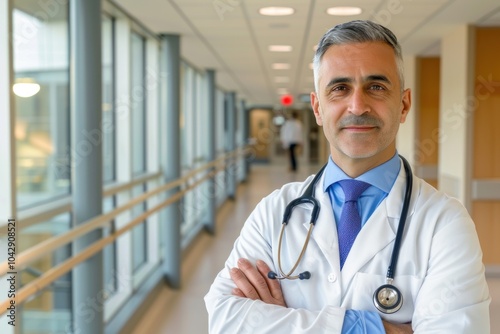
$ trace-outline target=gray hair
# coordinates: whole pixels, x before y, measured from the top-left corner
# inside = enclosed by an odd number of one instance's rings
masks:
[[[371,21],[357,20],[336,25],[324,34],[319,43],[313,59],[314,82],[316,92],[318,92],[318,76],[322,58],[326,51],[333,45],[339,45],[355,43],[370,42],[383,42],[392,47],[395,53],[401,88],[401,92],[404,87],[404,68],[401,47],[394,33],[387,28]]]

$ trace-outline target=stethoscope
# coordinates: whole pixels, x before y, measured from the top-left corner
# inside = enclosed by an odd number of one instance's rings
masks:
[[[296,275],[292,275],[300,262],[304,254],[310,239],[311,233],[319,215],[320,206],[317,200],[314,196],[314,190],[326,166],[325,164],[315,176],[310,184],[301,196],[290,202],[285,209],[278,245],[278,266],[281,276],[272,271],[267,274],[270,279],[289,279],[293,280],[298,279],[302,280],[311,278],[311,274],[308,270]],[[406,181],[406,187],[401,215],[397,231],[390,263],[386,276],[386,283],[374,291],[373,302],[376,308],[381,312],[387,314],[391,314],[397,312],[401,307],[403,303],[403,296],[399,289],[393,285],[395,271],[401,245],[402,237],[410,203],[413,179],[411,168],[407,160],[400,155],[407,176]],[[281,253],[282,239],[285,227],[288,223],[294,208],[299,205],[304,203],[313,205],[308,232],[304,244],[297,260],[291,269],[287,274],[282,270],[281,261]]]

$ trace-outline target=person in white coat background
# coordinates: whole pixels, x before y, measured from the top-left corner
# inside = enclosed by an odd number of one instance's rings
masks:
[[[291,114],[291,118],[287,119],[281,128],[280,133],[280,139],[284,148],[288,151],[289,155],[290,163],[290,171],[295,172],[297,171],[297,149],[302,145],[303,129],[302,124],[298,118],[298,114],[295,110]]]
[[[321,39],[314,57],[315,92],[311,93],[311,102],[317,124],[322,127],[330,146],[330,157],[312,192],[320,205],[318,218],[302,258],[301,251],[308,235],[312,206],[304,204],[295,207],[280,241],[283,213],[290,202],[302,195],[312,181],[313,175],[303,182],[286,184],[263,199],[248,218],[224,267],[217,276],[205,298],[210,333],[489,333],[489,308],[490,298],[485,276],[482,253],[473,221],[462,204],[414,176],[411,185],[411,197],[393,283],[402,294],[403,302],[398,311],[386,314],[374,305],[374,292],[386,283],[386,274],[394,247],[408,175],[397,153],[395,142],[400,123],[404,122],[411,105],[411,91],[404,88],[403,65],[401,48],[395,35],[385,27],[369,21],[352,21],[332,27]],[[340,242],[346,232],[339,228],[345,197],[341,184],[345,180],[359,180],[368,184],[355,203],[361,227],[346,257],[341,259]],[[272,279],[267,276],[270,271],[283,272],[292,276],[309,272],[309,279]]]

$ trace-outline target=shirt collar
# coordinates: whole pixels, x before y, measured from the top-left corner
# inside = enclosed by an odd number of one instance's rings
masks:
[[[374,186],[387,193],[389,193],[399,173],[401,163],[397,151],[392,158],[386,162],[366,172],[355,179],[366,182]],[[323,186],[323,190],[326,192],[328,188],[331,185],[341,180],[348,179],[352,179],[334,162],[330,155],[325,172]]]

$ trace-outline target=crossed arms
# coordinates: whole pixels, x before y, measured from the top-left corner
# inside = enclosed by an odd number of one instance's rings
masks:
[[[238,267],[232,268],[230,272],[231,277],[237,286],[232,290],[233,295],[244,298],[248,298],[254,300],[260,300],[266,303],[284,307],[287,307],[283,295],[279,281],[267,278],[267,273],[271,270],[267,264],[261,260],[257,260],[255,268],[247,259],[238,259]],[[414,333],[410,324],[397,324],[382,320],[386,334],[409,334]]]

